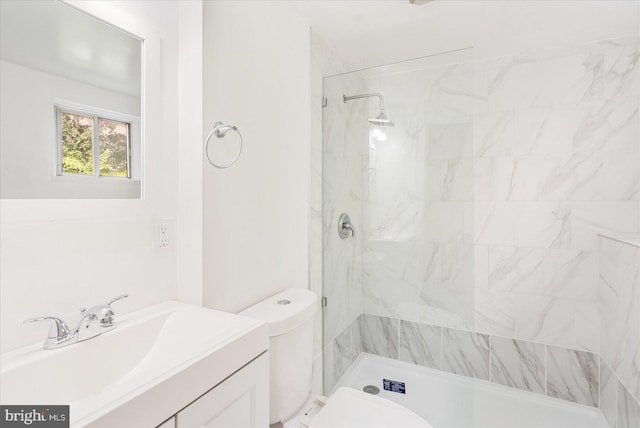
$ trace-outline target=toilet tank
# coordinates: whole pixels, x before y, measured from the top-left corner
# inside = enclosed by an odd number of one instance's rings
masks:
[[[314,316],[317,310],[318,302],[317,296],[313,292],[299,288],[287,289],[252,306],[239,314],[264,321],[268,324],[270,343],[270,424],[284,421],[294,414],[305,402],[311,390]]]

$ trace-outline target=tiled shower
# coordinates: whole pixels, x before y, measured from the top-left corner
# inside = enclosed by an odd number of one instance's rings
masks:
[[[521,53],[499,58],[477,59],[472,48],[390,65],[324,78],[322,173],[323,179],[323,293],[328,302],[324,310],[324,389],[327,394],[362,351],[600,408],[611,426],[629,426],[640,418],[640,252],[637,236],[640,231],[640,51],[637,36]],[[377,100],[344,103],[341,96],[379,91],[385,98],[385,110],[395,127],[372,127],[366,119],[377,114]],[[356,229],[356,238],[339,239],[337,220],[342,212],[349,214]]]

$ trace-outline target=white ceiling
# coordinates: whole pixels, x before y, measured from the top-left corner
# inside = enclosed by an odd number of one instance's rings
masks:
[[[42,71],[130,95],[139,97],[141,90],[141,41],[68,5],[55,1],[23,1],[1,0],[0,5],[0,59]]]
[[[387,64],[473,46],[477,58],[514,53],[639,33],[640,25],[640,0],[555,0],[551,1],[531,0],[416,0],[414,5],[407,0],[286,0],[298,11],[320,37],[331,46],[351,70]],[[140,42],[125,34],[66,5],[52,1],[20,1],[0,0],[0,52],[2,59],[121,92],[140,96]]]
[[[417,0],[414,6],[407,0],[310,0],[293,2],[299,13],[308,21],[315,32],[337,52],[352,70],[365,68],[474,46],[476,57],[488,57],[565,45],[628,35],[638,35],[640,31],[640,1],[636,0],[555,0],[551,1],[533,0],[432,0]]]

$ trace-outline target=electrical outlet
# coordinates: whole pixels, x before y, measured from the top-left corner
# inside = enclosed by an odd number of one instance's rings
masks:
[[[163,248],[164,247],[168,247],[169,245],[169,238],[168,227],[165,225],[160,225],[158,229],[158,233],[159,233],[158,237],[159,247]]]
[[[177,239],[175,233],[176,224],[175,223],[175,219],[170,217],[163,217],[156,220],[153,231],[153,241],[152,245],[154,254],[158,255],[173,252],[176,247]]]

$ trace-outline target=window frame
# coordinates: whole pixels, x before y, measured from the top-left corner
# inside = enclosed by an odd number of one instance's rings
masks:
[[[133,161],[133,148],[134,140],[133,135],[135,131],[136,125],[140,123],[140,117],[95,107],[59,100],[54,100],[55,130],[55,164],[54,175],[58,177],[71,177],[75,179],[124,180],[122,181],[134,180]],[[92,121],[92,141],[93,175],[64,173],[62,170],[62,160],[63,156],[62,149],[62,113],[91,117]],[[100,176],[100,162],[99,125],[100,120],[106,120],[119,122],[127,124],[127,177],[107,176]]]

